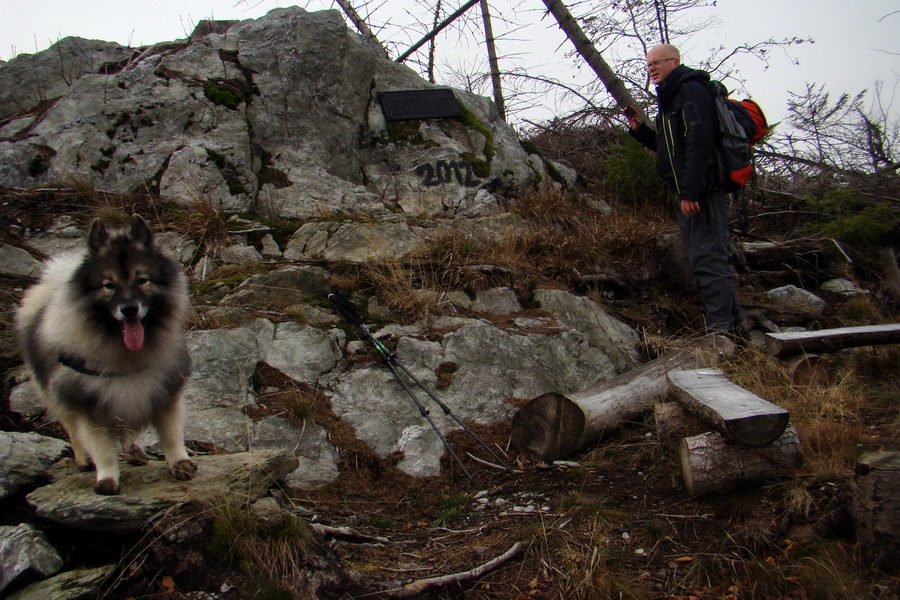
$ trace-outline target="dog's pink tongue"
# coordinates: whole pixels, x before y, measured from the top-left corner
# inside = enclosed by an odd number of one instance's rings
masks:
[[[123,342],[130,351],[136,351],[142,348],[144,341],[144,330],[139,320],[132,321],[123,321]]]

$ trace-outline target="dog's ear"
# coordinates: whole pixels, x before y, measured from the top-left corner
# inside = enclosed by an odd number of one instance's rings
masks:
[[[91,254],[97,254],[101,249],[107,245],[110,237],[106,228],[101,219],[95,218],[91,226],[88,236],[88,247]]]
[[[133,214],[131,221],[131,237],[134,242],[146,248],[151,247],[153,239],[152,231],[146,221],[139,214]]]

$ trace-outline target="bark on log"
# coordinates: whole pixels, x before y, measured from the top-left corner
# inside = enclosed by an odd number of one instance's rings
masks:
[[[691,496],[717,492],[725,492],[743,483],[769,480],[786,475],[800,467],[800,441],[794,426],[788,426],[780,438],[767,446],[752,448],[735,444],[718,432],[710,432],[684,439],[679,451],[682,473],[686,490]]]
[[[672,370],[697,368],[715,364],[719,358],[734,353],[735,345],[724,336],[707,336],[689,348],[667,354],[631,371],[598,385],[567,396],[552,392],[534,398],[517,412],[512,420],[511,439],[514,448],[529,459],[538,462],[547,462],[564,458],[597,442],[605,432],[650,410],[653,404],[668,394],[667,373]]]
[[[803,352],[812,353],[829,352],[852,347],[894,343],[900,343],[900,322],[895,324],[847,327],[815,331],[783,333],[766,333],[766,346],[770,353],[777,358],[783,358]]]
[[[900,557],[900,452],[879,452],[865,455],[859,459],[851,483],[851,513],[856,524],[857,536],[863,556],[877,568],[890,567],[897,570],[897,562]]]
[[[671,371],[667,376],[672,396],[691,412],[707,422],[735,443],[756,447],[768,445],[781,437],[788,423],[789,414],[787,410],[769,402],[732,382],[719,369],[708,368],[704,369]]]

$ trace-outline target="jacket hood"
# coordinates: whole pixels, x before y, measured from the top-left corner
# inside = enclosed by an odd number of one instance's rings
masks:
[[[671,101],[685,83],[692,80],[697,80],[705,83],[711,80],[709,73],[704,71],[690,68],[684,65],[678,65],[657,88],[657,93],[660,103],[664,105]]]

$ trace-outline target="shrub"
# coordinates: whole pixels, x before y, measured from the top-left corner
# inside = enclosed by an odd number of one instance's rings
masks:
[[[609,155],[603,162],[603,176],[601,185],[609,196],[624,204],[634,206],[646,204],[666,203],[670,197],[666,186],[656,173],[654,155],[632,140],[624,139],[617,145],[612,147]],[[618,137],[623,138],[628,134],[621,133]]]
[[[806,232],[836,238],[851,245],[863,247],[875,247],[895,244],[900,237],[900,217],[894,207],[885,202],[867,206],[863,205],[853,190],[845,188],[828,190],[820,196],[814,196],[807,199],[807,206],[820,215],[820,221],[806,226]]]

